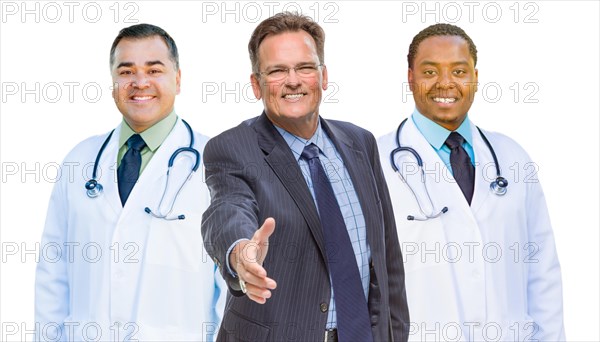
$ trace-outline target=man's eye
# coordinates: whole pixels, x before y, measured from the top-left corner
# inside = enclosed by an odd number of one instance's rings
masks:
[[[463,70],[462,70],[458,69],[460,70],[455,70],[454,73],[458,75],[466,74],[467,73]]]
[[[309,73],[313,72],[317,70],[315,66],[309,65],[304,65],[306,66],[301,66],[296,68],[296,71],[302,73]]]
[[[155,69],[153,69],[149,71],[150,74],[154,74],[161,73],[161,70]]]
[[[130,75],[133,73],[129,70],[123,70],[119,72],[119,75]]]
[[[276,76],[281,75],[286,73],[288,72],[284,69],[273,69],[267,73],[267,75],[272,76]]]
[[[424,73],[426,75],[434,75],[435,73],[435,71],[431,70],[425,70]]]

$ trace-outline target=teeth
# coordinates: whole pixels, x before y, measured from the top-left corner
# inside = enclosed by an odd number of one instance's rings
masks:
[[[133,99],[136,100],[141,101],[148,100],[152,98],[152,96],[134,96]]]
[[[432,101],[439,103],[453,103],[457,100],[454,98],[441,98],[437,97],[432,99],[434,100]]]
[[[298,94],[288,94],[284,96],[287,99],[297,99],[304,96],[304,94],[300,94],[302,93]]]

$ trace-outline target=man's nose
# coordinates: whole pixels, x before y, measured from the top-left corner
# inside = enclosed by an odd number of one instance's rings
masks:
[[[441,73],[440,73],[437,81],[436,86],[439,89],[451,89],[456,87],[456,84],[450,72],[443,72]]]
[[[287,75],[285,84],[289,86],[296,86],[300,84],[300,79],[298,74],[294,68],[290,68]]]
[[[132,86],[136,88],[143,89],[149,87],[149,79],[147,75],[143,74],[139,73],[141,74],[136,74],[136,75],[132,82],[133,83]]]

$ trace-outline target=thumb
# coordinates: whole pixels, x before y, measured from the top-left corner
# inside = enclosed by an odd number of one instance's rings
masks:
[[[263,224],[255,233],[253,237],[253,241],[257,244],[257,261],[261,266],[268,252],[268,241],[269,237],[273,234],[275,227],[275,220],[272,218],[267,218]]]
[[[254,240],[261,245],[267,243],[269,238],[273,233],[275,229],[275,220],[272,218],[267,218],[263,224],[255,233],[253,237],[253,241]]]

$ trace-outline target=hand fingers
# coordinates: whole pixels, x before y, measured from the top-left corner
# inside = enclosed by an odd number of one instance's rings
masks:
[[[248,263],[238,264],[238,276],[243,280],[254,285],[265,288],[270,289],[275,289],[277,285],[273,279],[267,277],[267,273],[265,269],[256,262],[252,262]]]
[[[271,290],[275,289],[276,285],[275,281],[269,278],[258,278],[251,274],[247,273],[246,275],[249,280],[245,282],[246,295],[252,300],[260,304],[266,303],[266,300],[270,298],[272,294]],[[256,280],[259,284],[257,285],[251,282]]]
[[[256,274],[248,270],[246,270],[238,274],[238,277],[246,282],[247,285],[252,285],[260,289],[264,289],[271,290],[275,289],[277,285],[274,280],[265,276],[263,277]]]
[[[248,298],[260,304],[266,303],[266,300],[271,297],[271,290],[275,289],[277,285],[273,279],[266,277],[266,271],[260,265],[255,262],[248,263],[244,262],[239,265],[238,277],[245,283],[246,294]]]
[[[249,283],[246,283],[246,295],[251,299],[258,303],[262,303],[261,304],[265,303],[267,299],[271,297],[272,294],[271,291],[265,288],[259,287]]]
[[[273,279],[268,278],[266,270],[261,266],[268,250],[268,239],[273,234],[275,227],[275,220],[272,218],[267,218],[261,227],[255,233],[251,241],[240,242],[240,245],[235,248],[238,253],[237,257],[236,270],[240,279],[245,282],[245,288],[248,298],[260,304],[266,303],[266,300],[271,297],[271,290],[275,289],[277,285]]]
[[[267,298],[263,297],[256,296],[250,293],[246,293],[246,294],[249,298],[250,299],[255,302],[259,304],[265,304]]]

